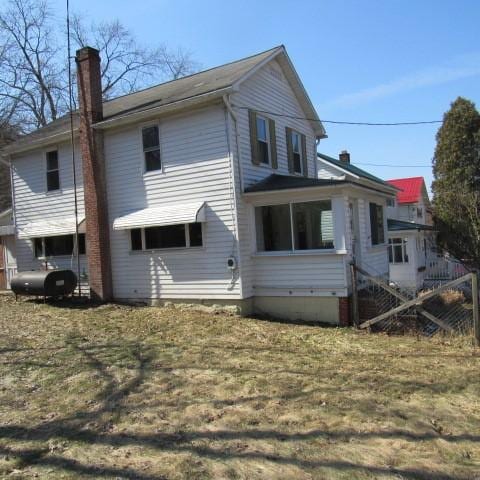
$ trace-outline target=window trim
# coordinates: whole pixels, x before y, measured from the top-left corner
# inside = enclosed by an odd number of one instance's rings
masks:
[[[161,125],[159,121],[151,121],[144,123],[140,124],[138,128],[138,132],[140,145],[141,169],[143,176],[148,176],[156,174],[164,174],[164,165],[162,149],[161,132]],[[154,170],[146,170],[146,161],[145,154],[146,152],[143,145],[143,129],[155,126],[159,129],[158,130],[159,143],[158,148],[160,154],[160,158],[161,168]],[[150,151],[156,150],[155,148],[151,148],[146,151]]]
[[[299,255],[311,255],[324,253],[329,254],[346,253],[346,250],[339,250],[336,248],[335,225],[336,218],[333,206],[333,199],[330,197],[311,200],[296,200],[262,203],[257,205],[253,205],[253,238],[255,249],[253,256],[276,256]],[[324,201],[331,201],[332,224],[334,235],[333,244],[333,248],[313,249],[295,249],[295,233],[294,226],[293,205],[295,204],[312,203],[321,202]],[[257,231],[255,217],[255,208],[273,206],[277,206],[279,205],[289,205],[291,238],[292,246],[292,250],[286,250],[266,251],[258,250],[257,237]]]
[[[267,145],[268,157],[268,161],[266,164],[259,159],[260,162],[258,166],[269,167],[267,168],[272,168],[272,161],[271,144],[270,123],[268,118],[261,114],[256,113],[256,121],[261,120],[265,121],[266,142],[259,139],[258,130],[258,124],[256,127],[257,136],[256,141],[268,144]],[[258,146],[257,148],[257,156],[258,154]]]
[[[145,232],[146,228],[156,228],[154,227],[144,227],[125,230],[128,232],[129,242],[129,254],[138,254],[156,252],[188,251],[193,250],[201,250],[205,249],[205,222],[194,222],[196,223],[200,223],[201,227],[202,237],[202,246],[190,246],[190,238],[189,227],[190,223],[178,224],[173,225],[184,225],[186,247],[171,247],[155,248],[147,249],[146,246]],[[132,250],[132,244],[131,231],[140,229],[141,233],[141,244],[142,248],[138,250]]]
[[[54,147],[43,150],[44,167],[44,171],[45,193],[48,195],[54,195],[62,192],[62,184],[60,174],[60,158],[58,146],[54,146]],[[58,171],[58,179],[59,187],[58,189],[50,190],[48,188],[48,173],[51,171]],[[57,170],[48,170],[48,153],[52,152],[57,151]]]
[[[304,162],[303,155],[302,138],[302,134],[298,131],[292,128],[291,130],[291,134],[292,138],[291,137],[292,155],[292,164],[293,174],[296,175],[300,176],[304,176],[304,168],[303,164]],[[293,136],[297,134],[298,138],[299,151],[298,153],[300,157],[300,172],[296,171],[295,172],[295,167],[294,156],[296,153],[294,149],[294,145]]]

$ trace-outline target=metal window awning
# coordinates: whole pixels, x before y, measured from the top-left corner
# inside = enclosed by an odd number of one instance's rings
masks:
[[[65,217],[39,221],[29,223],[21,227],[17,228],[18,232],[18,238],[31,238],[46,237],[75,234],[76,230],[75,216],[70,217]],[[84,216],[79,216],[78,219],[80,234],[85,232]]]
[[[194,202],[192,203],[180,204],[158,207],[152,207],[134,211],[119,217],[114,220],[113,225],[113,230],[126,230],[130,229],[181,224],[201,222],[205,222],[205,202]]]

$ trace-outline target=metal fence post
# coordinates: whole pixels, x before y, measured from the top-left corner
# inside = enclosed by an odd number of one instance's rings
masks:
[[[350,266],[351,271],[352,289],[352,313],[353,323],[355,327],[359,327],[359,311],[358,300],[357,277],[357,273],[355,263],[351,261]]]
[[[472,288],[473,310],[474,334],[475,338],[475,342],[476,346],[480,346],[480,326],[479,303],[479,293],[478,276],[478,272],[472,272]]]

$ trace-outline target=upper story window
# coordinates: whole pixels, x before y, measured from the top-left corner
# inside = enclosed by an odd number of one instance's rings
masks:
[[[387,200],[387,206],[390,207],[395,207],[395,199],[389,198]]]
[[[261,252],[276,251],[295,251],[329,249],[334,248],[333,218],[331,200],[323,201],[317,201],[285,204],[256,207],[255,214],[257,245],[257,251]]]
[[[370,219],[371,241],[371,245],[379,245],[385,243],[384,218],[383,206],[374,203],[370,203]]]
[[[35,255],[36,258],[41,258],[57,256],[69,256],[75,254],[76,250],[75,245],[75,235],[63,235],[59,236],[36,238],[33,240]],[[85,254],[85,234],[81,233],[79,235],[79,245],[78,250],[79,254]]]
[[[407,251],[407,239],[401,238],[393,238],[389,240],[389,250],[388,248],[389,256],[389,262],[393,264],[406,263],[409,261]]]
[[[54,191],[60,189],[59,166],[58,155],[58,150],[54,150],[46,153],[46,171],[47,191]]]
[[[270,149],[269,130],[267,120],[263,117],[257,116],[256,122],[257,126],[257,143],[259,162],[268,165],[270,164]]]
[[[293,169],[295,173],[302,174],[302,156],[301,139],[300,134],[296,132],[292,132],[292,142],[293,164]]]
[[[145,171],[148,172],[157,170],[161,170],[162,166],[160,153],[159,130],[158,125],[153,125],[142,128],[142,138],[143,150],[145,165]]]
[[[417,218],[421,219],[423,216],[423,209],[420,207],[418,207],[417,210]]]
[[[196,223],[150,227],[142,229],[138,228],[130,230],[131,242],[131,251],[178,248],[200,247],[203,245],[202,224],[198,222]]]
[[[287,151],[289,172],[293,174],[302,175],[306,177],[308,176],[308,168],[306,148],[306,136],[286,126],[286,135]]]

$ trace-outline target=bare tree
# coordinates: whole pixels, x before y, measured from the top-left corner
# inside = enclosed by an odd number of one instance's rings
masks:
[[[0,120],[20,127],[23,132],[43,126],[66,112],[68,108],[68,76],[65,27],[57,22],[48,5],[48,0],[8,0],[6,7],[0,14]],[[99,49],[102,61],[102,78],[104,99],[112,98],[164,80],[175,79],[194,72],[198,67],[187,51],[180,49],[173,51],[162,45],[156,48],[150,48],[140,45],[134,35],[117,20],[91,24],[77,14],[72,17],[71,39],[74,47],[78,48],[88,45]]]

